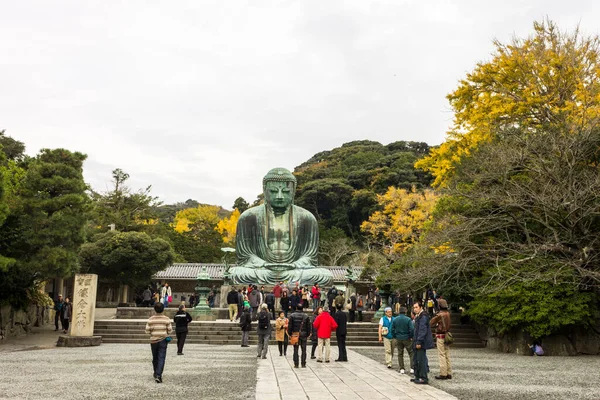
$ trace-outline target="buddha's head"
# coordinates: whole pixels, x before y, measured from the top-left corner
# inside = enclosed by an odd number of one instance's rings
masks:
[[[284,210],[290,207],[293,203],[297,181],[294,175],[288,170],[284,168],[274,168],[267,173],[263,179],[263,190],[265,202],[275,210]]]

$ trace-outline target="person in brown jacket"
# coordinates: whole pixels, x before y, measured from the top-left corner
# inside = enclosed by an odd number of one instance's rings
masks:
[[[440,298],[438,301],[438,306],[440,310],[436,316],[431,319],[430,324],[433,330],[435,327],[436,343],[439,357],[440,369],[440,374],[434,378],[437,379],[452,379],[452,371],[450,359],[450,352],[448,344],[445,343],[445,339],[446,333],[450,331],[451,323],[450,315],[448,311],[448,305],[445,299]]]

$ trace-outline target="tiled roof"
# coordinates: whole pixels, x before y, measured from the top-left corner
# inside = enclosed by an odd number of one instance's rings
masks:
[[[207,266],[207,271],[212,280],[223,280],[223,273],[225,268],[223,264],[186,263],[176,263],[166,268],[166,269],[155,274],[153,278],[159,280],[170,279],[195,280],[198,274],[201,270],[203,266]],[[328,268],[332,273],[334,281],[341,282],[345,282],[346,280],[345,276],[347,267],[339,266],[326,266],[320,268]],[[364,267],[351,267],[356,277],[358,277]]]

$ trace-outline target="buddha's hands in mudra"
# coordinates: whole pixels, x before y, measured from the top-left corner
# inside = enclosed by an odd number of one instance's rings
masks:
[[[291,270],[295,268],[294,264],[286,263],[274,264],[270,263],[266,263],[262,266],[265,268],[274,271],[282,271]]]

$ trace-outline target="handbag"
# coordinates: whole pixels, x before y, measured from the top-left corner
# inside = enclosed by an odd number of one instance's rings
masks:
[[[168,302],[172,302],[172,297],[170,294],[168,297]]]
[[[442,318],[442,322],[443,328],[445,332],[444,341],[445,344],[449,345],[453,344],[455,339],[454,338],[451,332],[447,331],[445,325],[445,319],[443,315]]]

